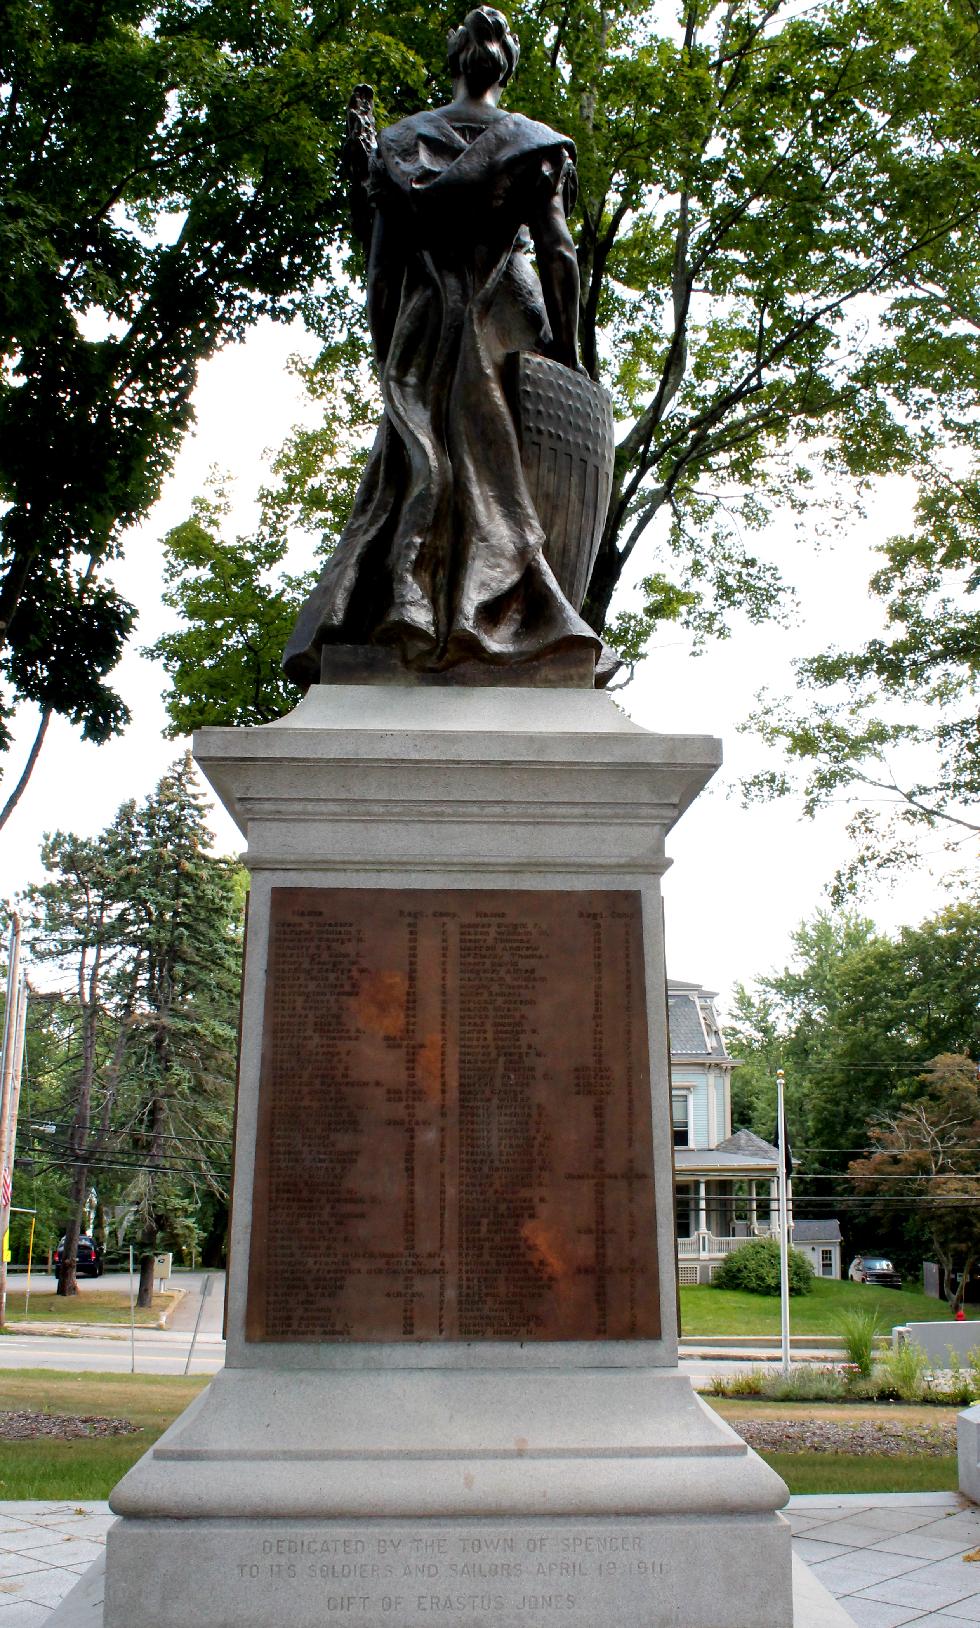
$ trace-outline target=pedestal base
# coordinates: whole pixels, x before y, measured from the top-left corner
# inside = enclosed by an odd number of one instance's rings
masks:
[[[334,1374],[225,1371],[119,1484],[110,1502],[122,1519],[109,1531],[103,1628],[458,1628],[469,1622],[497,1628],[791,1628],[790,1530],[777,1511],[787,1495],[783,1483],[696,1394],[677,1371],[413,1371]]]
[[[854,1628],[853,1620],[840,1603],[834,1599],[801,1560],[794,1556],[792,1576],[792,1628]],[[105,1558],[94,1563],[62,1604],[48,1620],[47,1628],[104,1628],[103,1604],[105,1576]],[[686,1611],[682,1612],[675,1622],[688,1622]],[[196,1624],[199,1619],[195,1610],[188,1622]]]

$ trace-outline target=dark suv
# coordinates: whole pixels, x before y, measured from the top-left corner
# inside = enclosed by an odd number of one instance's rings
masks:
[[[81,1276],[100,1277],[104,1272],[103,1249],[89,1235],[79,1235],[76,1257],[76,1275]],[[63,1236],[53,1254],[52,1269],[56,1277],[60,1276],[65,1240]]]

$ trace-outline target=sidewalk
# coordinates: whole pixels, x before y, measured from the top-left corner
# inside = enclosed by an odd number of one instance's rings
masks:
[[[826,1589],[840,1600],[858,1628],[961,1628],[980,1623],[980,1555],[975,1564],[964,1557],[980,1545],[980,1509],[954,1493],[884,1494],[792,1497],[786,1511],[794,1531],[794,1550]]]
[[[829,1591],[838,1597],[858,1628],[962,1628],[980,1623],[980,1566],[963,1558],[980,1544],[980,1510],[952,1493],[846,1496],[792,1497],[786,1511],[794,1532],[794,1550]],[[49,1614],[99,1554],[112,1518],[105,1503],[84,1504],[0,1502],[0,1628],[41,1628]]]

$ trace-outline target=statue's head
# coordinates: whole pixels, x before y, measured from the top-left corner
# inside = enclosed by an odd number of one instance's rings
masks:
[[[460,27],[450,32],[448,40],[448,67],[453,80],[463,78],[471,94],[480,95],[495,85],[504,86],[512,76],[519,58],[519,43],[503,14],[489,5],[470,11]]]

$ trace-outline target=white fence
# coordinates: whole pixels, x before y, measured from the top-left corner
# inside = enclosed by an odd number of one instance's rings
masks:
[[[706,1231],[700,1231],[692,1236],[677,1238],[677,1249],[679,1260],[694,1257],[701,1259],[723,1256],[730,1254],[752,1239],[746,1237],[721,1237]],[[758,1229],[756,1236],[776,1236],[765,1229]]]

